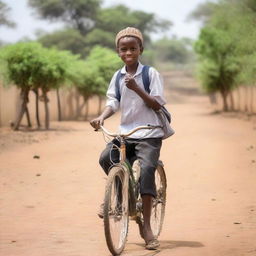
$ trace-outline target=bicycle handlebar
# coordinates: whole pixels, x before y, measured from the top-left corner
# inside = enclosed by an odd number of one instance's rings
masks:
[[[145,126],[147,125],[143,126],[139,126],[131,130],[127,133],[123,134],[119,133],[112,133],[108,131],[105,127],[101,126],[100,127],[100,128],[103,132],[109,136],[114,137],[123,137],[123,138],[127,137],[131,135],[139,130],[146,129],[151,129],[162,128],[162,126],[156,125],[158,126],[150,125]]]

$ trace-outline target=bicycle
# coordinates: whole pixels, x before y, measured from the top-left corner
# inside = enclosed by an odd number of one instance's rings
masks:
[[[143,238],[143,229],[142,201],[139,192],[139,185],[140,169],[138,160],[136,160],[132,167],[126,157],[126,152],[125,139],[132,134],[141,129],[153,129],[161,127],[159,126],[153,126],[149,125],[147,126],[140,126],[125,134],[112,133],[108,131],[101,125],[101,129],[105,135],[118,139],[120,142],[120,147],[118,147],[120,154],[120,161],[112,166],[109,172],[106,184],[105,192],[103,216],[105,237],[108,248],[113,255],[120,255],[123,250],[124,249],[128,233],[129,215],[131,220],[135,220],[139,227],[141,237]],[[166,181],[166,177],[162,161],[159,160],[155,175],[155,179],[157,196],[153,200],[153,205],[151,215],[151,225],[153,233],[156,239],[159,236],[162,229],[165,212],[166,198],[166,189],[167,185]]]

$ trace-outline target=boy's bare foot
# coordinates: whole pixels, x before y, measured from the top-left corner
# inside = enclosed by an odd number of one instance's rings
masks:
[[[146,245],[145,248],[149,250],[153,250],[157,249],[160,245],[159,241],[155,238],[150,227],[145,227],[144,225],[143,230],[143,234]]]
[[[152,239],[154,240],[150,240],[146,245],[145,248],[149,250],[156,250],[160,245],[159,241],[156,239]]]

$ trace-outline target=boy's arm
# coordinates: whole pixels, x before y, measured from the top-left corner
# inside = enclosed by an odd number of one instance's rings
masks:
[[[114,113],[113,109],[109,106],[105,106],[107,107],[105,108],[100,116],[94,119],[90,122],[91,126],[96,130],[97,130],[101,127],[100,126],[104,124],[104,120],[108,118],[114,114]]]
[[[154,110],[158,110],[162,107],[161,106],[156,99],[152,96],[151,96],[144,90],[139,87],[132,76],[128,75],[126,75],[125,80],[126,86],[130,89],[137,93],[144,101],[148,107],[152,108]]]

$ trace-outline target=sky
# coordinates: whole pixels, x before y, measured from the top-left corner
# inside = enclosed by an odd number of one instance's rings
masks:
[[[204,0],[188,0],[184,1],[180,0],[110,0],[103,0],[103,6],[106,7],[121,3],[134,10],[141,10],[147,12],[153,13],[159,17],[170,20],[174,24],[170,30],[163,35],[167,36],[170,37],[174,35],[178,37],[188,37],[196,40],[200,30],[200,24],[195,21],[186,21],[188,14],[195,9],[197,5],[206,1]],[[38,19],[34,11],[27,6],[27,0],[1,0],[4,2],[11,8],[10,17],[17,25],[16,29],[11,29],[0,26],[0,40],[7,42],[15,42],[25,37],[32,39],[36,39],[36,31],[40,30],[53,31],[61,27],[63,25],[52,23]],[[156,39],[162,35],[152,35],[153,39]]]

